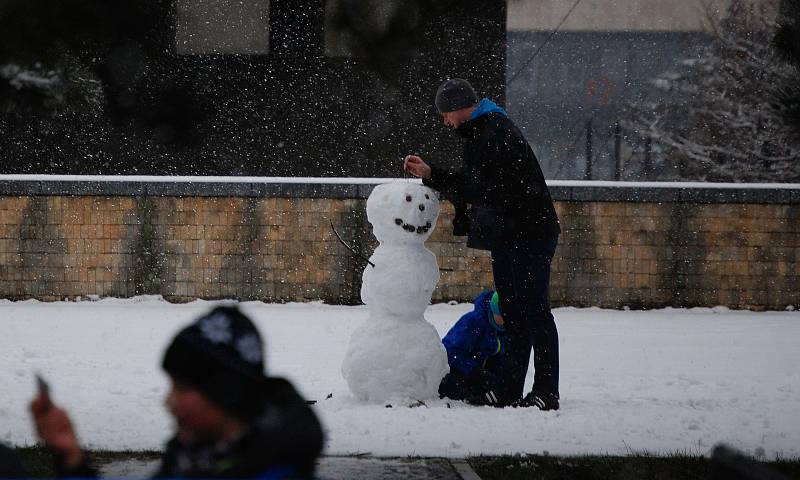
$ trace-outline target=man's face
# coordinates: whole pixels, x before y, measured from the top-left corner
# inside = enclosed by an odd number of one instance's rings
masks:
[[[165,401],[167,407],[177,423],[177,435],[180,440],[185,442],[202,441],[215,441],[223,438],[226,426],[232,419],[227,413],[211,402],[198,390],[178,380],[173,379],[171,389]]]
[[[474,108],[473,107],[469,107],[464,109],[458,110],[451,112],[446,112],[442,114],[443,119],[443,123],[447,126],[454,129],[458,128],[461,124],[468,120],[471,115]]]

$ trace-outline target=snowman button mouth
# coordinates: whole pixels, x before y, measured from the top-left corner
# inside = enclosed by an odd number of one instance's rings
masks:
[[[395,218],[394,222],[396,225],[401,226],[405,230],[411,233],[423,234],[428,232],[432,226],[431,222],[426,222],[425,226],[415,226],[410,224],[406,224],[401,218]]]

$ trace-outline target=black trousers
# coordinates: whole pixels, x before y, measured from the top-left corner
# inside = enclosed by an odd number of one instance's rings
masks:
[[[559,395],[559,361],[557,329],[550,309],[549,288],[551,264],[559,239],[555,238],[522,241],[508,247],[493,249],[491,253],[495,287],[499,294],[508,337],[507,354],[508,367],[504,377],[505,395],[509,402],[522,396],[531,353],[533,348],[535,374],[533,387],[535,391]]]

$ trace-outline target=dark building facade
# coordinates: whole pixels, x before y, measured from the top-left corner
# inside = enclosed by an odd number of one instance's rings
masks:
[[[50,13],[51,1],[35,9],[36,0],[9,1],[0,11],[3,46],[0,50],[0,119],[0,173],[145,174],[297,176],[402,176],[401,157],[415,152],[443,165],[458,161],[457,139],[443,127],[432,102],[440,81],[453,76],[468,78],[482,95],[505,101],[506,1],[493,0],[378,2],[347,0],[208,1],[199,0],[115,2],[126,5],[121,15],[87,1],[66,0]],[[47,79],[47,67],[61,74],[61,83],[24,83],[32,75]],[[70,24],[69,7],[104,26]],[[35,31],[45,32],[44,39],[25,39]],[[82,84],[74,79],[81,75],[90,79]],[[77,95],[67,98],[58,89]]]

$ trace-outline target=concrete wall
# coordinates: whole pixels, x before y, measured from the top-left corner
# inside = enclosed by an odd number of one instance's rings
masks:
[[[233,2],[222,2],[214,0],[175,0],[175,49],[178,54],[269,54],[269,1],[259,0],[252,0]]]
[[[323,299],[330,302],[359,303],[360,274],[366,263],[340,245],[330,229],[331,220],[344,239],[367,257],[376,245],[365,216],[365,200],[374,184],[307,184],[244,182],[211,182],[167,183],[7,180],[0,181],[0,298],[54,300],[92,295],[124,297],[140,294],[161,294],[173,302],[202,298],[231,298],[273,301]],[[612,187],[578,182],[553,182],[551,189],[564,230],[553,267],[552,300],[554,305],[618,307],[708,306],[725,305],[733,308],[778,309],[800,304],[800,188],[769,187],[697,188],[689,185]],[[490,260],[485,252],[467,249],[462,238],[450,235],[451,205],[443,202],[442,215],[427,245],[437,256],[443,271],[433,299],[469,301],[482,289],[492,287]]]
[[[583,0],[568,17],[561,28],[562,31],[606,31],[692,32],[705,31],[708,26],[708,11],[713,17],[722,17],[731,0],[712,0],[704,1],[682,0],[622,0],[618,1],[598,0]],[[507,26],[508,30],[553,30],[561,21],[573,5],[574,1],[554,0],[509,0]],[[754,3],[763,4],[771,8],[776,8],[778,2],[774,0],[754,0]]]

